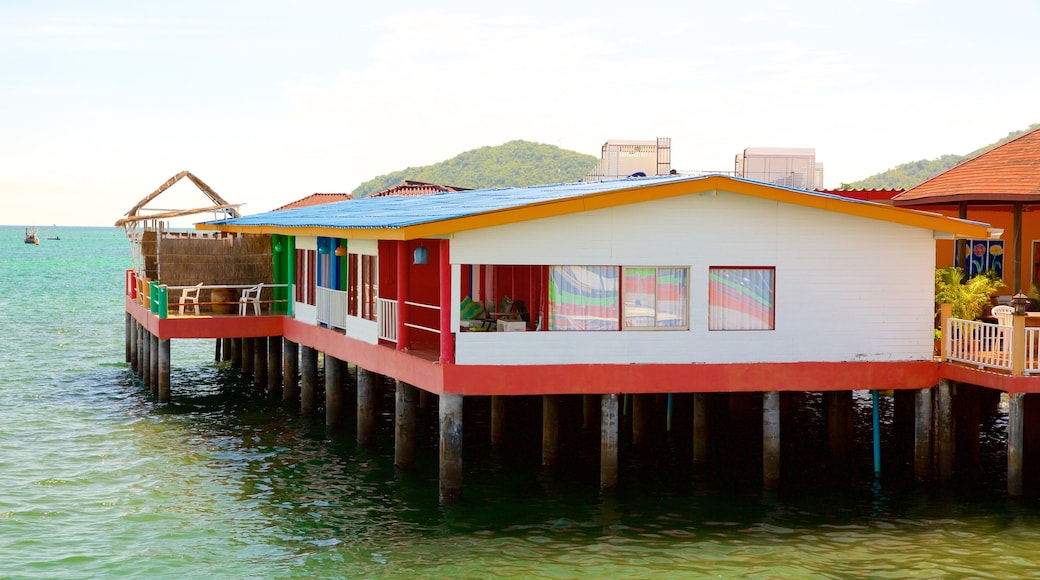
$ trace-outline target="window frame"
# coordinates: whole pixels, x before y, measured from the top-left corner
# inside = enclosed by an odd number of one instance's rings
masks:
[[[746,331],[776,331],[776,266],[736,266],[730,265],[728,266],[709,266],[708,275],[707,310],[707,328],[709,332]],[[720,289],[715,286],[714,272],[723,270],[730,271],[756,271],[769,272],[768,304],[765,304],[765,311],[768,317],[768,326],[743,328],[727,327],[726,319],[716,320],[716,312],[725,309],[721,304],[716,304],[712,301],[720,298],[719,293]],[[762,300],[747,300],[741,301],[739,296],[729,295],[737,301],[737,305],[744,307],[754,307],[757,301],[760,305]],[[753,308],[748,308],[747,314],[753,314],[752,310],[762,310]],[[754,317],[762,320],[766,319],[760,316]],[[737,294],[748,294],[742,291]]]
[[[690,330],[690,274],[691,268],[687,266],[644,265],[640,266],[627,265],[621,267],[620,279],[621,299],[620,314],[621,318],[620,331],[679,331]],[[635,292],[626,291],[629,279],[628,275],[629,270],[654,269],[654,295],[653,299],[654,325],[629,325],[628,320],[633,317],[628,314],[629,309],[636,307],[629,305],[628,297]],[[681,303],[680,324],[671,326],[661,324],[664,314],[661,309],[662,302],[660,279],[663,270],[683,271],[683,282],[678,300],[672,301]]]

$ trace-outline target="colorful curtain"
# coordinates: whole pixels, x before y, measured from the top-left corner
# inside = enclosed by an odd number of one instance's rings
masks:
[[[614,266],[554,266],[549,268],[549,330],[619,330],[619,268]]]
[[[688,270],[684,268],[628,267],[624,270],[623,294],[625,305],[624,328],[642,328],[663,327],[672,328],[688,326],[687,312]]]
[[[770,330],[774,328],[774,268],[713,268],[709,272],[709,303],[708,322],[709,330]]]

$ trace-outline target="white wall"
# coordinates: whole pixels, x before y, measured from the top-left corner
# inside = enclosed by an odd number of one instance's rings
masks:
[[[927,360],[933,349],[934,243],[932,231],[721,192],[700,194],[456,234],[451,244],[452,264],[649,265],[690,267],[690,327],[689,331],[488,333],[457,333],[456,364],[641,363],[847,361]],[[707,331],[707,295],[709,266],[776,266],[776,329],[772,331]]]

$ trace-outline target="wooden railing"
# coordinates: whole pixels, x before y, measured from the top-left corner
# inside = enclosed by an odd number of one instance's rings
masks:
[[[1040,345],[1040,327],[1024,327],[1024,344],[1017,346],[1014,339],[1014,327],[997,324],[951,318],[946,320],[946,326],[943,331],[944,353],[946,360],[972,365],[981,369],[986,368],[1009,372],[1013,372],[1015,355],[1020,347],[1023,354],[1023,373],[1028,374],[1040,374],[1040,357],[1037,352]]]

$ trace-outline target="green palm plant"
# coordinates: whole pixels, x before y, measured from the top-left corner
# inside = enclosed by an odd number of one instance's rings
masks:
[[[978,275],[967,281],[963,281],[963,269],[951,266],[935,270],[935,276],[936,296],[935,301],[939,304],[951,304],[953,317],[968,320],[975,320],[981,317],[986,306],[990,304],[991,296],[1005,285],[993,272],[986,272]]]

